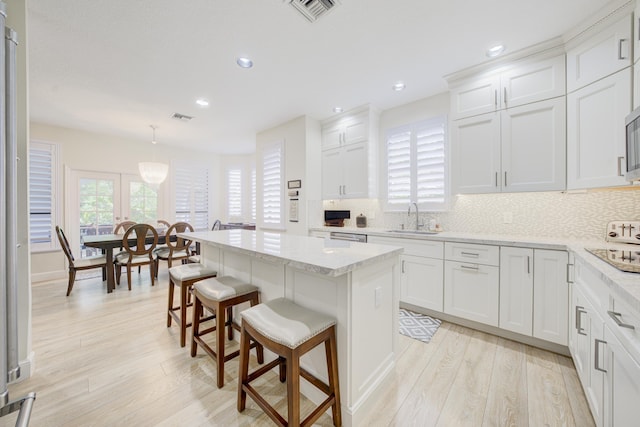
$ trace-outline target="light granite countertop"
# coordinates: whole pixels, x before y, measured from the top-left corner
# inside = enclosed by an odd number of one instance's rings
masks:
[[[326,239],[282,233],[261,231],[253,231],[236,229],[228,230],[182,233],[178,236],[192,239],[203,244],[212,246],[262,259],[281,263],[303,270],[334,277],[344,274],[363,266],[370,265],[400,255],[404,249],[395,246],[361,243]]]
[[[566,238],[538,237],[498,235],[452,232],[440,232],[433,234],[416,234],[391,232],[387,229],[339,227],[320,227],[310,229],[314,231],[355,233],[368,235],[418,240],[444,241],[519,247],[556,250],[566,250],[584,262],[592,271],[598,275],[607,286],[621,297],[640,313],[640,274],[621,271],[601,260],[584,249],[586,248],[613,248],[629,250],[630,245],[618,244],[610,244],[603,239],[599,240],[582,240]],[[640,245],[637,250],[640,252]]]

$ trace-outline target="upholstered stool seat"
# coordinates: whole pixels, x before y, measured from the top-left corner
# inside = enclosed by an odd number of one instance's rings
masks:
[[[228,329],[228,339],[233,340],[233,329],[240,331],[240,327],[233,321],[233,306],[249,301],[251,307],[259,305],[259,289],[255,286],[230,276],[223,276],[200,281],[194,284],[192,292],[195,298],[194,302],[191,353],[192,357],[196,357],[198,344],[211,357],[216,361],[217,379],[217,387],[221,388],[224,384],[224,363],[240,354],[237,350],[225,356],[225,325]],[[200,326],[202,319],[203,307],[215,314],[215,326],[201,331]],[[212,332],[216,332],[215,350],[210,347],[201,337]],[[263,364],[263,353],[262,348],[254,343],[249,347],[256,347],[258,362]],[[196,266],[200,264],[187,264],[184,266]]]
[[[180,327],[180,344],[183,348],[186,344],[186,328],[192,325],[187,320],[187,307],[192,305],[188,300],[188,291],[197,281],[214,277],[217,275],[216,270],[207,267],[203,264],[185,264],[169,268],[169,286],[167,320],[167,327],[170,327],[172,322],[172,316]],[[174,307],[174,289],[176,285],[180,288],[180,304]],[[176,314],[179,310],[180,314]]]
[[[258,404],[273,421],[282,426],[307,426],[312,424],[331,406],[334,426],[341,426],[341,414],[335,324],[335,319],[298,305],[287,299],[280,298],[253,307],[241,313],[242,322],[240,352],[240,367],[238,393],[238,411],[242,412],[245,408],[247,394]],[[280,369],[280,381],[287,381],[288,420],[286,420],[251,386],[251,382],[271,370],[277,365]],[[300,357],[324,342],[327,362],[329,385],[325,383],[300,366]],[[301,422],[300,417],[300,375],[329,396]],[[248,353],[250,340],[254,341],[278,355],[277,359],[251,373],[248,372]]]

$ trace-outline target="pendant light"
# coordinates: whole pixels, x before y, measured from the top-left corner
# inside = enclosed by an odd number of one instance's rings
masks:
[[[142,162],[138,163],[140,175],[145,182],[151,184],[159,184],[163,182],[166,178],[168,171],[168,165],[164,163],[155,162],[155,148],[154,151],[154,162]],[[150,125],[152,129],[153,134],[152,145],[158,144],[155,137],[155,131],[158,126]]]

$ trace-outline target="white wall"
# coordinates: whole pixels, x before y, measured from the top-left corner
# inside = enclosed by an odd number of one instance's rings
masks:
[[[212,189],[210,197],[210,221],[218,218],[222,212],[219,202],[220,196],[220,181],[218,172],[220,168],[220,157],[212,153],[190,150],[158,144],[154,146],[148,141],[128,140],[120,137],[60,127],[39,123],[30,123],[30,138],[34,140],[59,143],[61,147],[61,161],[63,169],[107,172],[138,175],[138,162],[151,160],[154,156],[156,161],[169,163],[173,161],[204,162],[210,165],[213,172],[209,182]],[[66,276],[65,258],[61,250],[56,252],[34,253],[31,258],[31,272],[34,281],[47,280]],[[163,194],[163,215],[169,222],[173,220],[171,176],[159,187]],[[62,217],[58,222],[68,227],[64,219],[68,216],[65,208],[69,195],[65,194],[62,206]],[[63,192],[66,183],[62,183]]]
[[[285,141],[285,180],[284,184],[285,198],[284,213],[286,231],[293,234],[308,235],[308,201],[315,201],[315,206],[319,205],[320,195],[320,166],[319,162],[320,152],[320,126],[316,121],[304,116],[297,118],[270,129],[258,133],[256,137],[256,152],[260,153],[264,145],[279,141]],[[299,222],[289,222],[289,198],[286,194],[287,190],[287,181],[302,180],[302,186],[299,190]],[[261,213],[260,204],[261,196],[260,171],[260,159],[258,154],[257,159],[257,183],[258,217]],[[306,164],[309,157],[313,158],[315,150],[317,161],[311,160],[309,165]]]

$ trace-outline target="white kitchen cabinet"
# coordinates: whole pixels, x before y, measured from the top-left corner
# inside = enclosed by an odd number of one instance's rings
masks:
[[[445,242],[444,293],[444,313],[498,327],[499,311],[499,250],[497,246],[451,242]]]
[[[566,127],[565,98],[561,97],[509,109],[501,112],[501,135],[502,143],[501,147],[502,191],[515,192],[564,190],[566,186]]]
[[[443,256],[443,242],[373,236],[368,236],[368,243],[384,244],[403,247],[404,251],[400,258],[401,262],[401,286],[400,301],[419,307],[441,312],[443,311],[443,280],[444,275]]]
[[[452,123],[453,161],[452,159],[454,188],[457,193],[483,193],[562,190],[566,187],[565,176],[566,166],[565,97],[560,97],[456,121]]]
[[[638,405],[640,401],[640,363],[627,351],[625,347],[607,325],[605,329],[606,354],[605,360],[599,363],[606,362],[605,401],[604,413],[605,417],[604,426],[633,426],[639,423],[639,414]]]
[[[533,333],[534,337],[566,346],[568,342],[568,319],[569,295],[567,275],[568,253],[563,251],[535,249],[533,260],[533,272],[534,276],[533,293]]]
[[[564,54],[550,58],[517,63],[505,71],[486,76],[468,79],[451,86],[450,96],[451,102],[451,115],[454,120],[527,104],[534,102],[565,95],[565,61]]]
[[[600,31],[567,52],[567,92],[569,93],[586,86],[598,80],[613,74],[628,67],[632,64],[631,54],[632,50],[632,43],[631,39],[632,29],[631,15],[627,15],[606,28]]]
[[[356,114],[348,114],[322,125],[322,149],[324,150],[350,144],[367,141],[369,138],[369,117],[367,111],[362,111]]]
[[[531,336],[533,329],[533,319],[534,271],[533,266],[534,250],[529,248],[501,247],[500,252],[500,306],[499,327],[508,330],[525,335]]]
[[[368,197],[369,184],[368,165],[368,156],[366,143],[359,143],[322,151],[322,189],[323,199],[365,198]]]
[[[331,199],[368,198],[377,196],[378,141],[377,134],[377,114],[368,107],[362,107],[342,114],[338,117],[322,123],[322,196],[324,200]]]
[[[631,69],[625,69],[576,91],[568,95],[567,116],[567,189],[575,189],[627,185],[624,177],[625,169],[625,137],[624,118],[631,110]]]

